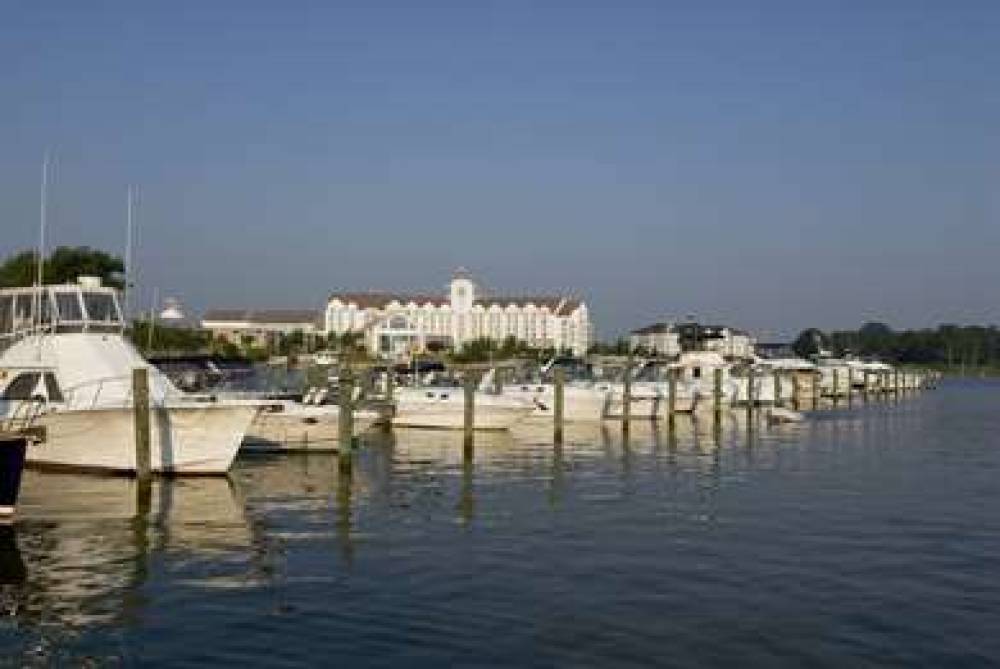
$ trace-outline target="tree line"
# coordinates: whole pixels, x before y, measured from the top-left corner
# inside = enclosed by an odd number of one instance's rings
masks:
[[[807,357],[826,350],[837,356],[850,354],[865,357],[871,357],[901,364],[916,364],[952,370],[965,369],[983,369],[996,370],[1000,364],[1000,330],[995,326],[944,324],[932,329],[903,330],[897,331],[881,322],[868,322],[857,329],[825,332],[813,327],[800,333],[793,346],[797,354]]]

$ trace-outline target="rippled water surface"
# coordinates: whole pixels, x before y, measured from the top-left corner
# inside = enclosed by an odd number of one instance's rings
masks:
[[[729,416],[718,432],[709,420],[679,422],[675,432],[637,424],[626,442],[615,427],[572,427],[565,446],[555,450],[544,427],[479,438],[472,461],[464,460],[458,434],[411,432],[372,438],[357,455],[351,475],[340,471],[334,455],[241,458],[230,480],[201,479],[157,482],[147,491],[124,479],[26,473],[17,524],[0,530],[0,664],[148,663],[268,665],[747,666],[981,666],[1000,662],[1000,383],[952,382],[922,396],[814,414],[803,426],[747,429],[743,414]]]

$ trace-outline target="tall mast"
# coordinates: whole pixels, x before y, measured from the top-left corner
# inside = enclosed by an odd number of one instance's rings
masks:
[[[40,225],[36,267],[37,271],[35,284],[39,288],[43,283],[44,256],[45,248],[45,237],[47,218],[47,205],[48,173],[49,155],[47,151],[43,156],[40,201]],[[40,318],[40,314],[35,315]]]
[[[124,320],[127,326],[129,320],[130,309],[129,298],[129,291],[131,278],[132,256],[133,205],[133,187],[130,185],[127,190],[127,216],[126,239],[124,265],[124,282],[122,292],[124,315]]]

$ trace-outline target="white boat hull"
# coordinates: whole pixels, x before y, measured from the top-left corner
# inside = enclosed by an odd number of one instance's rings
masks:
[[[392,421],[393,427],[437,429],[463,429],[465,412],[464,394],[462,389],[427,388],[423,389],[402,390],[397,394],[395,411]],[[474,430],[506,430],[515,424],[526,419],[534,408],[529,402],[507,397],[476,392],[474,400]]]
[[[251,425],[243,441],[244,451],[252,452],[337,451],[339,437],[339,407],[293,407],[281,412],[261,411]],[[359,435],[367,431],[376,423],[378,416],[371,412],[357,411],[353,417],[353,435]]]
[[[258,409],[254,405],[184,405],[151,408],[151,437],[150,450],[152,471],[161,474],[225,474],[231,467],[247,429]],[[47,430],[45,442],[29,446],[26,459],[31,466],[100,471],[112,473],[134,473],[136,469],[136,449],[134,414],[131,407],[81,410],[62,410],[44,414],[36,422]]]
[[[599,422],[604,418],[609,402],[608,393],[594,389],[565,386],[563,393],[563,419],[567,422]],[[533,408],[528,418],[535,421],[550,421],[554,420],[555,398],[554,386],[548,384],[538,385],[504,386],[502,395],[513,397],[532,404]]]

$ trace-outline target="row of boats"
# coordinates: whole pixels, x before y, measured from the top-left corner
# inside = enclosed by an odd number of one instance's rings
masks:
[[[294,399],[213,391],[194,393],[182,392],[169,376],[147,362],[124,336],[124,321],[116,290],[86,277],[74,284],[0,290],[0,431],[15,431],[34,426],[44,428],[45,440],[28,446],[27,463],[41,466],[128,473],[136,470],[135,423],[132,370],[148,369],[151,463],[154,472],[170,474],[222,474],[229,470],[241,447],[274,450],[335,447],[341,408],[330,399],[338,395],[322,386]],[[856,391],[917,388],[925,381],[919,374],[899,372],[884,364],[852,360],[762,360],[734,365],[715,352],[687,352],[669,363],[650,361],[625,369],[624,373],[568,380],[563,387],[563,419],[568,422],[652,420],[718,406],[754,405],[777,406],[796,402],[804,396],[837,398]],[[466,405],[464,389],[430,380],[430,384],[395,387],[389,402],[352,412],[356,433],[382,425],[403,429],[422,428],[453,429],[465,426]],[[507,430],[522,422],[554,419],[556,391],[549,368],[540,369],[534,381],[500,382],[496,369],[486,373],[474,395],[474,429]]]

